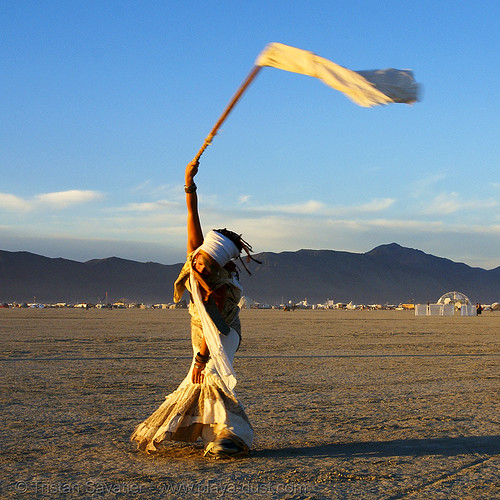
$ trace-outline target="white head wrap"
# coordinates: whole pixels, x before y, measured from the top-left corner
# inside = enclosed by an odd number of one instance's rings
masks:
[[[203,250],[209,255],[222,267],[227,264],[231,260],[237,258],[240,254],[240,252],[234,243],[228,238],[219,232],[212,230],[206,234],[203,243],[198,250]]]

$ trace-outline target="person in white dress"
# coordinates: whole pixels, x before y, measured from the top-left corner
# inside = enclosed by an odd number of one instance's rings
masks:
[[[235,394],[236,376],[233,369],[233,359],[241,340],[241,329],[238,304],[242,295],[235,262],[243,249],[250,258],[251,246],[237,234],[226,229],[213,230],[203,236],[198,209],[197,189],[194,179],[200,162],[194,160],[187,165],[185,175],[185,187],[187,207],[187,259],[174,285],[174,301],[180,301],[185,290],[190,293],[191,334],[193,350],[193,359],[187,376],[176,390],[168,396],[156,411],[136,428],[130,439],[138,443],[138,448],[149,453],[159,451],[165,441],[180,441],[195,442],[199,437],[203,440],[205,456],[216,458],[231,458],[248,455],[253,441],[253,429],[243,408]]]

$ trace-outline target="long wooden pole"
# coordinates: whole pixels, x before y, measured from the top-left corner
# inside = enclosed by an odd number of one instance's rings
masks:
[[[234,107],[237,102],[253,80],[254,80],[262,66],[255,66],[250,73],[241,85],[214,126],[210,133],[206,138],[203,145],[200,149],[197,154],[194,158],[194,160],[199,160],[199,159],[216,134],[220,127]]]

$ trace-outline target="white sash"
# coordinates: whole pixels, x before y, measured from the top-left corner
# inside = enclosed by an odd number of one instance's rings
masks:
[[[203,334],[210,353],[215,368],[229,390],[233,390],[237,382],[235,373],[233,369],[232,364],[227,355],[222,344],[219,331],[208,314],[203,303],[198,283],[192,271],[190,273],[190,285],[194,303],[197,309],[202,325]]]

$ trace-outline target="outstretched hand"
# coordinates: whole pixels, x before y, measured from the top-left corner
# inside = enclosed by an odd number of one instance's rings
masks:
[[[198,158],[193,160],[187,164],[185,174],[185,184],[186,186],[190,186],[193,182],[194,178],[198,171],[199,166],[199,162]]]

